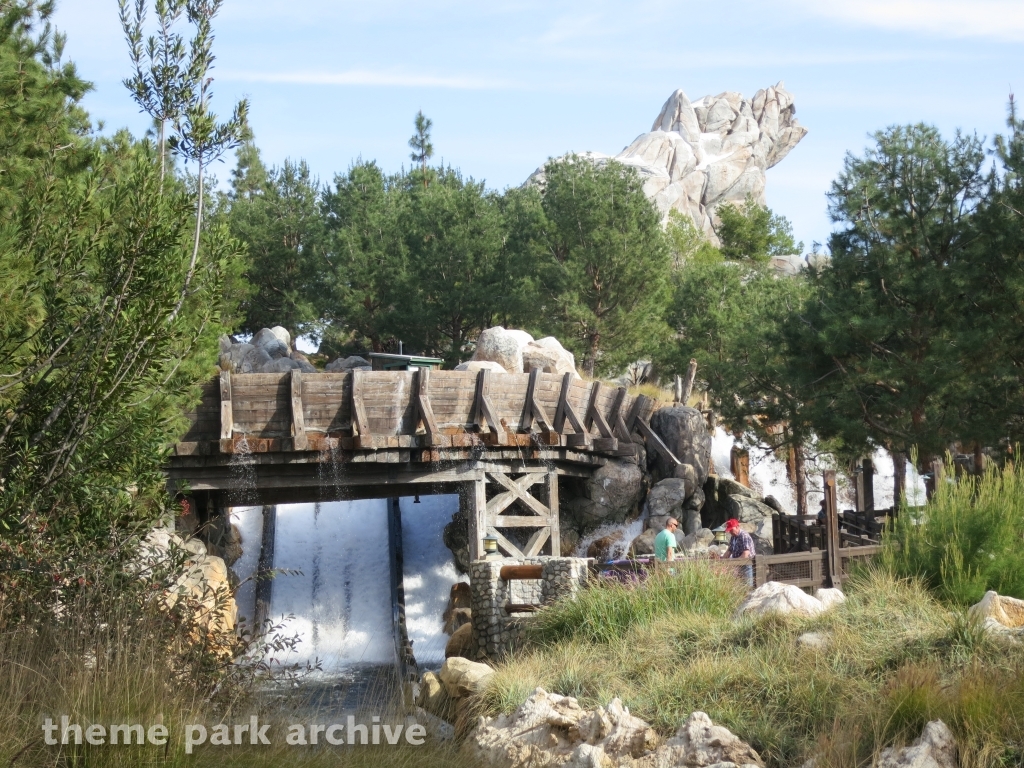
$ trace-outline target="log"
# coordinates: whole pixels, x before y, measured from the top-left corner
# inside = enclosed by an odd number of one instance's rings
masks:
[[[303,383],[301,370],[295,369],[291,371],[291,401],[292,423],[293,449],[299,451],[307,449],[308,444],[303,409]]]
[[[499,572],[499,578],[504,581],[541,579],[543,576],[543,565],[538,565],[527,564],[523,565],[507,565],[502,567]]]
[[[694,384],[697,367],[697,363],[696,359],[691,359],[688,368],[685,378],[682,384],[681,396],[679,401],[681,405],[686,405],[691,394]]]

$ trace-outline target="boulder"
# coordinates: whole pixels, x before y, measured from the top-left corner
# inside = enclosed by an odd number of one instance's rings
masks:
[[[631,557],[639,557],[654,555],[654,543],[657,533],[661,532],[650,527],[630,542],[629,553]]]
[[[643,475],[635,462],[621,459],[611,459],[588,478],[582,479],[574,485],[576,491],[563,502],[564,512],[575,521],[577,529],[582,533],[596,528],[605,523],[621,522],[636,515],[642,491]]]
[[[600,767],[634,765],[633,761],[651,753],[657,747],[658,737],[648,724],[630,714],[628,709],[616,697],[605,707],[585,711],[574,698],[548,692],[538,687],[514,713],[493,718],[481,718],[479,725],[470,735],[463,748],[464,755],[472,765],[484,768],[525,768],[529,766],[594,766]]]
[[[327,364],[324,369],[325,372],[341,372],[356,369],[367,370],[371,369],[371,365],[369,361],[362,357],[357,355],[353,355],[343,359],[339,358]]]
[[[539,369],[543,372],[562,375],[566,373],[571,373],[579,379],[575,366],[575,360],[573,354],[565,349],[555,337],[546,337],[535,341],[530,342],[524,346],[522,351],[524,367],[524,372],[529,372],[535,369]]]
[[[926,724],[921,735],[910,746],[898,749],[890,747],[881,751],[875,768],[958,768],[957,745],[953,735],[943,721],[935,720]]]
[[[650,420],[651,427],[682,464],[692,466],[694,473],[694,488],[703,486],[709,474],[711,453],[711,437],[708,433],[704,417],[697,409],[676,405],[656,410]],[[678,469],[666,461],[661,455],[656,453],[655,465],[660,478],[676,477]]]
[[[442,537],[443,543],[452,553],[456,569],[461,573],[465,574],[469,572],[470,563],[468,519],[461,509],[452,516],[451,521],[444,527]]]
[[[298,351],[294,351],[288,356],[299,364],[299,369],[304,373],[316,373],[317,369],[312,364],[304,354]]]
[[[656,758],[652,764],[658,768],[672,768],[676,766],[691,768],[731,764],[737,766],[764,766],[761,758],[753,748],[726,728],[714,724],[705,712],[695,711],[657,753]]]
[[[510,373],[523,373],[523,347],[534,339],[523,331],[508,330],[500,326],[496,326],[482,331],[477,340],[473,360],[478,361],[489,361],[497,363],[506,371]]]
[[[800,635],[796,638],[796,644],[800,649],[815,651],[827,649],[830,640],[829,636],[820,632],[807,632]]]
[[[251,342],[254,346],[266,348],[269,354],[271,349],[278,349],[278,345],[282,345],[285,349],[284,355],[287,356],[292,350],[291,337],[289,332],[284,328],[280,326],[276,326],[272,328],[263,328],[254,335]]]
[[[705,497],[701,488],[697,488],[684,504],[682,512],[683,518],[681,521],[682,530],[684,534],[691,534],[700,530],[702,526],[701,512],[705,502]]]
[[[750,488],[741,484],[732,478],[724,477],[719,477],[718,482],[718,492],[720,501],[726,497],[741,497],[753,499],[758,499],[758,495]]]
[[[417,705],[406,717],[405,722],[406,730],[413,725],[422,725],[426,730],[428,740],[436,742],[444,742],[452,740],[455,736],[455,730],[452,724]]]
[[[764,504],[780,514],[788,514],[779,501],[773,495],[767,495],[763,500]]]
[[[273,359],[262,347],[251,345],[242,357],[237,369],[237,373],[256,373],[261,372],[264,366],[271,363]]]
[[[625,534],[621,530],[597,539],[589,544],[586,553],[586,557],[595,559],[599,562],[606,562],[611,560],[616,547],[622,540]]]
[[[494,672],[490,666],[459,657],[452,657],[446,659],[440,671],[439,678],[450,696],[454,698],[460,698],[479,693],[483,691]]]
[[[460,626],[461,620],[456,616],[456,612],[460,610],[470,611],[472,606],[472,597],[470,585],[464,582],[457,582],[450,587],[449,600],[442,617],[444,633],[450,635]]]
[[[301,370],[301,365],[298,361],[294,360],[289,357],[277,357],[261,367],[259,372],[264,373],[285,373],[295,369]]]
[[[478,372],[481,370],[487,370],[491,372],[503,374],[507,372],[501,365],[495,362],[484,360],[473,360],[456,365],[454,370],[459,371]]]
[[[710,529],[704,528],[700,528],[693,533],[685,534],[679,542],[680,550],[688,555],[708,555],[709,547],[714,541],[714,533]]]
[[[807,617],[816,616],[833,606],[844,601],[845,597],[840,590],[828,590],[829,594],[822,599],[809,595],[799,588],[793,585],[770,581],[762,585],[749,594],[736,611],[737,616],[744,615],[758,616],[772,613],[789,614]]]
[[[248,354],[255,349],[253,345],[244,343],[238,344],[230,344],[226,350],[222,347],[219,359],[219,367],[223,370],[234,372],[241,372],[241,367]],[[228,338],[221,336],[222,340]]]
[[[468,621],[457,628],[451,636],[448,641],[445,648],[445,658],[460,657],[471,659],[475,657],[476,651],[476,643],[473,634],[473,627],[471,621]],[[461,611],[467,610],[465,609],[458,609]]]
[[[998,636],[1024,638],[1024,600],[1000,595],[992,590],[986,592],[981,601],[968,609],[967,615],[972,621],[977,623],[987,632]]]
[[[421,679],[415,704],[432,715],[445,720],[450,719],[453,713],[453,701],[447,690],[435,673],[429,671],[424,673]]]
[[[728,517],[737,519],[742,523],[748,523],[758,527],[765,519],[770,523],[774,510],[756,499],[744,496],[729,496],[722,505]]]
[[[650,489],[645,504],[645,512],[651,527],[657,527],[660,531],[669,517],[680,518],[685,501],[693,493],[694,488],[688,486],[685,480],[676,478],[668,478],[658,482]]]

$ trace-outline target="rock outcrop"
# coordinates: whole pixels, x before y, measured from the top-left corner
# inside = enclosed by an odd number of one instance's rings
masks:
[[[968,616],[972,621],[977,622],[988,633],[1003,637],[1024,640],[1024,600],[1000,595],[994,591],[987,591],[980,602],[968,608]]]
[[[676,405],[658,409],[652,415],[650,425],[681,463],[682,467],[673,466],[659,454],[652,452],[654,459],[654,468],[660,478],[678,477],[688,481],[693,486],[688,489],[688,496],[703,486],[709,475],[712,441],[704,417],[698,409]],[[691,468],[692,477],[686,469],[687,466]]]
[[[737,92],[725,92],[691,102],[682,90],[675,91],[665,103],[648,133],[642,134],[615,157],[593,152],[580,153],[595,163],[605,163],[612,159],[636,169],[642,179],[644,191],[665,218],[674,210],[687,216],[717,245],[715,210],[724,203],[743,204],[748,196],[761,205],[765,204],[766,171],[781,161],[808,131],[796,121],[793,97],[780,81],[776,86],[760,90],[749,100]],[[543,167],[532,175],[528,183],[544,184]]]
[[[621,522],[636,515],[642,495],[644,477],[636,462],[626,459],[611,459],[587,478],[575,480],[573,491],[561,504],[564,516],[568,516],[577,530],[582,533],[592,530],[606,523]]]
[[[325,372],[342,372],[352,370],[371,370],[371,363],[363,357],[356,355],[343,358],[339,358],[327,364],[324,369]]]
[[[704,712],[694,712],[664,744],[646,722],[632,715],[619,699],[613,699],[607,706],[586,710],[575,699],[537,689],[513,714],[481,719],[462,749],[472,764],[488,768],[525,768],[534,766],[584,768],[704,768],[711,766],[729,768],[764,765],[756,751],[725,728],[714,725]]]
[[[291,337],[288,331],[282,327],[276,326],[272,328],[264,328],[257,332],[248,343],[238,342],[227,336],[221,336],[219,364],[221,369],[237,373],[271,373],[286,372],[295,369],[311,373],[317,371],[306,357],[292,348]]]
[[[957,745],[953,735],[943,721],[937,720],[926,724],[920,737],[909,746],[900,749],[886,748],[879,755],[875,768],[958,768]]]
[[[808,617],[816,616],[835,605],[845,601],[845,596],[839,589],[819,589],[814,597],[806,593],[797,586],[770,581],[762,585],[749,594],[736,611],[736,616],[745,615],[758,616],[772,613],[787,614]]]

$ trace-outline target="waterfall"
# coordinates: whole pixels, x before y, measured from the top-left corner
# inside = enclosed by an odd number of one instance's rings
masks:
[[[270,616],[276,624],[289,615],[279,633],[285,636],[299,635],[297,650],[278,659],[283,664],[320,663],[324,675],[328,676],[366,665],[391,665],[395,656],[392,621],[386,499],[278,505],[274,569],[302,572],[278,575],[274,580]],[[442,631],[442,617],[452,584],[461,579],[442,539],[443,529],[459,506],[459,496],[422,496],[417,504],[412,496],[401,499],[407,631],[419,664],[437,667],[443,660],[447,637]],[[260,507],[233,508],[230,517],[241,533],[243,554],[232,568],[242,581],[254,575],[259,557],[263,513]],[[255,600],[252,581],[244,582],[236,594],[240,614],[252,621]]]

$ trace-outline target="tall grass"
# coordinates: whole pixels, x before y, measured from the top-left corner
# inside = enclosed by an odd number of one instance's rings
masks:
[[[617,697],[666,737],[693,711],[701,710],[751,743],[773,767],[793,766],[816,754],[820,765],[862,768],[886,745],[912,741],[929,718],[942,717],[954,730],[971,765],[993,767],[1020,756],[1024,682],[1024,651],[1001,647],[975,632],[960,611],[947,609],[919,580],[900,578],[881,568],[867,568],[846,585],[847,602],[812,620],[790,616],[734,617],[736,581],[730,575],[697,568],[635,588],[604,586],[587,590],[574,602],[542,611],[530,636],[534,644],[500,664],[485,697],[490,712],[511,711],[537,687],[577,697],[584,706],[602,705]],[[806,632],[818,632],[826,638],[825,648],[813,651],[796,642]]]
[[[982,478],[965,477],[956,483],[942,483],[926,506],[915,511],[903,510],[898,517],[894,530],[887,540],[886,562],[899,575],[919,577],[944,600],[956,605],[965,606],[975,603],[989,590],[1024,599],[1024,470],[1011,463],[1000,469],[991,467]],[[947,476],[953,477],[954,468],[947,464]]]

